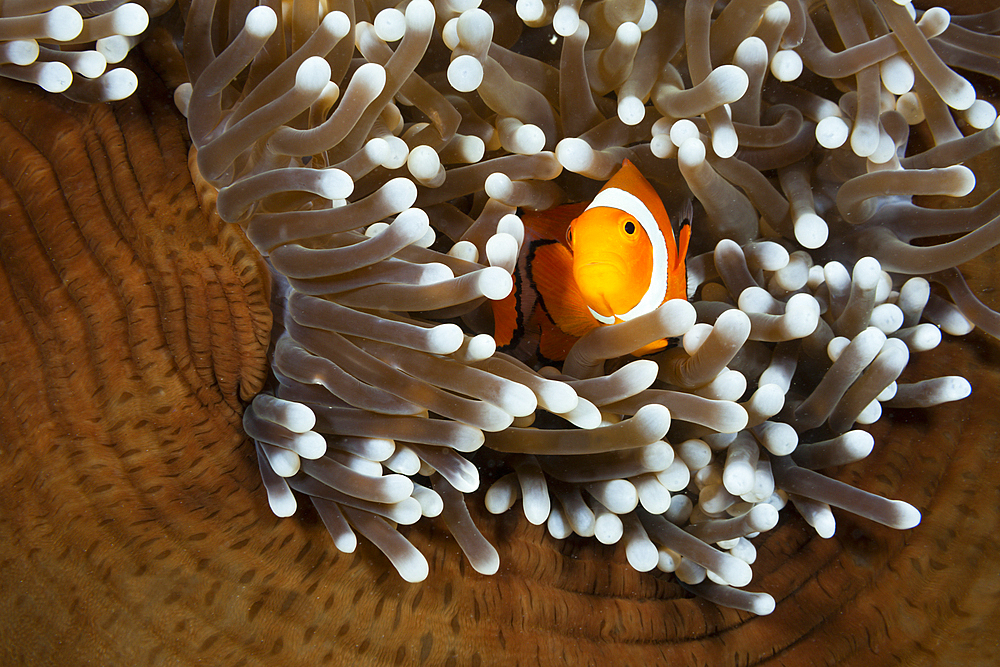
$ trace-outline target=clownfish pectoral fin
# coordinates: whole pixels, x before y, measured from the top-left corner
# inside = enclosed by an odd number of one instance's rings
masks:
[[[553,361],[564,361],[571,347],[580,339],[562,331],[539,306],[538,310],[540,311],[537,321],[540,329],[539,352],[544,358]]]
[[[574,280],[572,271],[573,257],[569,250],[562,244],[553,242],[535,244],[530,251],[533,255],[529,259],[529,276],[538,291],[543,307],[558,328],[573,337],[579,338],[600,325],[588,309],[582,293]]]
[[[532,239],[543,239],[561,241],[566,238],[566,232],[571,222],[585,210],[587,206],[586,202],[577,203],[558,206],[544,211],[527,211],[522,214],[521,219],[525,228],[526,236]]]

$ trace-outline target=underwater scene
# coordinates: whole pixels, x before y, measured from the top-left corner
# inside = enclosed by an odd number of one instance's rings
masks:
[[[1000,236],[1000,11],[986,1],[828,0],[3,0],[0,10],[0,450],[0,665],[865,665],[994,665],[1000,663],[1000,540],[1000,280],[994,270]]]

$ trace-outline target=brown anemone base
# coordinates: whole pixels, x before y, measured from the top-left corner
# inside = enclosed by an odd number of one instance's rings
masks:
[[[187,171],[183,126],[161,84],[146,80],[142,95],[110,107],[80,107],[1,80],[0,165],[0,453],[0,664],[125,665],[611,664],[624,665],[998,664],[1000,651],[993,632],[1000,617],[1000,465],[997,397],[1000,393],[1000,345],[976,334],[923,354],[907,371],[912,379],[960,373],[974,385],[971,399],[929,410],[891,412],[875,427],[876,450],[866,461],[837,472],[837,477],[867,490],[908,501],[923,511],[923,522],[912,531],[895,531],[839,513],[836,537],[823,541],[787,508],[777,529],[759,538],[753,590],[768,591],[778,602],[774,614],[760,618],[690,598],[670,579],[632,571],[621,553],[590,540],[554,541],[513,513],[495,518],[472,506],[474,518],[501,553],[501,572],[490,578],[473,573],[443,527],[427,521],[407,534],[429,558],[432,573],[424,584],[405,584],[382,554],[364,542],[353,555],[337,554],[315,513],[280,521],[269,512],[250,445],[240,432],[240,401],[258,388],[263,376],[269,319],[263,270],[241,239],[200,208]],[[967,273],[979,294],[996,284],[983,259]]]

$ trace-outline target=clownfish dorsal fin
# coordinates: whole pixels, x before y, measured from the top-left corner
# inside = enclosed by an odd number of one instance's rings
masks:
[[[567,204],[543,211],[525,211],[520,218],[525,228],[526,238],[533,240],[546,239],[550,240],[563,241],[566,236],[566,232],[571,222],[583,212],[587,205],[586,202]]]
[[[649,182],[629,160],[625,159],[619,171],[602,187],[602,191],[614,188],[622,190],[638,198],[645,207],[652,215],[661,231],[668,246],[675,240],[669,217],[659,195]]]
[[[680,214],[681,218],[676,248],[673,253],[668,281],[668,289],[665,300],[676,299],[687,299],[687,273],[686,260],[689,247],[691,232],[691,223],[693,216],[693,210],[692,201],[689,199]]]
[[[693,200],[689,198],[681,210],[680,215],[680,221],[678,233],[677,253],[673,259],[673,265],[676,266],[682,265],[686,259],[689,245],[691,230],[691,226],[693,219]]]
[[[538,243],[532,250],[533,256],[529,264],[530,278],[537,290],[545,311],[559,329],[565,333],[578,338],[601,325],[590,312],[572,274],[572,255],[562,243]]]

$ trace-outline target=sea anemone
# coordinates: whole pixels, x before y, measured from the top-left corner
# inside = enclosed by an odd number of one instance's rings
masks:
[[[408,582],[426,578],[429,564],[398,527],[440,514],[477,572],[497,572],[498,554],[473,525],[466,506],[486,477],[485,507],[497,514],[515,506],[559,540],[572,534],[625,545],[626,559],[636,570],[673,572],[688,590],[718,603],[763,614],[775,607],[768,594],[752,591],[753,537],[772,528],[788,500],[821,537],[834,534],[834,507],[904,530],[921,520],[914,506],[857,489],[815,471],[863,459],[878,444],[860,427],[880,419],[883,406],[927,407],[968,396],[971,386],[960,376],[899,381],[910,356],[978,326],[997,337],[997,315],[978,302],[955,267],[998,242],[995,194],[965,208],[929,208],[913,196],[965,197],[976,183],[968,162],[997,144],[996,112],[952,66],[996,76],[982,60],[990,15],[950,21],[947,12],[878,0],[861,4],[830,0],[808,12],[801,2],[731,2],[716,13],[711,3],[595,2],[590,4],[410,2],[401,8],[293,3],[216,3],[194,0],[187,12],[183,51],[191,82],[176,91],[194,143],[191,170],[217,190],[222,219],[241,225],[273,270],[272,383],[244,413],[271,507],[278,516],[292,515],[302,494],[313,503],[341,552],[355,549],[358,532],[381,549]],[[508,295],[525,231],[516,213],[590,198],[626,157],[638,166],[675,210],[692,194],[696,201],[689,301],[671,301],[648,315],[582,337],[559,368],[495,351],[487,302]],[[680,344],[648,358],[633,359],[630,352],[665,337]]]

